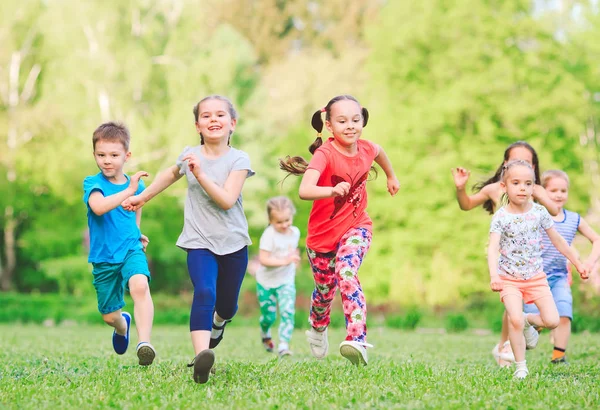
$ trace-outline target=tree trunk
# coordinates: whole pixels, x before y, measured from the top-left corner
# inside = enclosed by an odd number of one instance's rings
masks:
[[[4,233],[5,253],[5,260],[6,262],[2,270],[2,274],[0,278],[0,289],[3,291],[8,291],[12,289],[13,285],[12,280],[16,266],[16,261],[15,232],[17,224],[12,206],[7,206],[4,213],[5,221]]]

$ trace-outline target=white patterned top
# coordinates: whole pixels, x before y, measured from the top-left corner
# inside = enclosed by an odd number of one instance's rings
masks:
[[[502,276],[509,276],[526,280],[543,271],[542,248],[542,229],[546,230],[553,227],[554,223],[546,208],[534,202],[530,210],[521,214],[513,214],[508,212],[505,207],[500,208],[494,215],[491,224],[490,233],[497,233],[501,234],[500,243],[500,252],[498,274]]]

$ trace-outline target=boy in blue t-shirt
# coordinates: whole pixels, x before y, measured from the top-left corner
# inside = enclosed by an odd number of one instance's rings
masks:
[[[134,313],[139,343],[136,350],[140,365],[146,366],[152,363],[156,354],[154,347],[150,343],[150,339],[154,310],[149,288],[150,274],[145,253],[148,238],[141,234],[139,227],[141,219],[141,209],[135,212],[125,211],[120,204],[124,199],[144,191],[144,185],[140,178],[149,175],[143,170],[130,177],[123,172],[124,163],[130,158],[129,146],[130,138],[128,129],[122,124],[111,122],[100,125],[94,132],[93,137],[94,158],[101,172],[95,175],[86,177],[83,184],[84,193],[83,200],[86,204],[90,241],[90,249],[88,261],[93,265],[94,286],[97,294],[98,308],[105,322],[115,328],[112,338],[113,347],[116,353],[122,355],[128,349],[131,320],[130,313],[120,311],[125,306],[123,290],[128,289],[134,302]]]

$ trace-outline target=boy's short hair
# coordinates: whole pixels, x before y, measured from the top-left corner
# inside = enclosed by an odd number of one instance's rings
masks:
[[[570,181],[568,176],[567,173],[561,170],[547,170],[542,174],[541,181],[543,187],[545,188],[550,180],[554,178],[560,178],[564,179],[567,183],[568,188],[570,185]]]
[[[96,142],[101,141],[118,142],[123,145],[126,151],[129,151],[130,137],[129,131],[125,125],[121,123],[113,122],[102,123],[94,132],[93,135],[93,147],[95,151]]]

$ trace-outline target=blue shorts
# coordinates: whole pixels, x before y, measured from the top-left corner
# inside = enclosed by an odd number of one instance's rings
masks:
[[[569,287],[567,275],[558,275],[547,276],[548,283],[554,300],[560,317],[568,317],[571,321],[573,317],[573,300],[570,285]],[[525,304],[524,309],[525,313],[539,314],[539,311],[535,305],[536,304]]]
[[[93,263],[93,274],[94,278],[93,283],[97,294],[98,308],[101,314],[106,314],[117,311],[125,306],[124,295],[124,289],[129,290],[128,286],[128,282],[131,277],[137,274],[141,274],[146,276],[150,283],[150,274],[145,253],[140,249],[128,251],[124,262],[115,264],[111,263]]]

